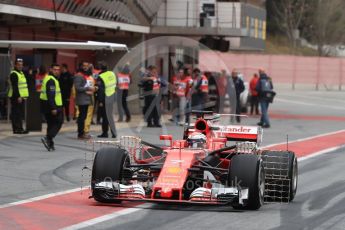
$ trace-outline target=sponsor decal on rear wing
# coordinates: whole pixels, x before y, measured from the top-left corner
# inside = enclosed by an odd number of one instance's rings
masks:
[[[261,127],[249,126],[240,126],[231,125],[227,126],[219,126],[220,129],[214,132],[216,137],[221,138],[227,138],[228,140],[235,141],[250,141],[257,142],[258,146],[261,142],[262,134],[262,129]]]

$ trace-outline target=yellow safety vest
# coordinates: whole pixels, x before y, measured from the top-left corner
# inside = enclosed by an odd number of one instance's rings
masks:
[[[116,78],[115,74],[111,71],[107,71],[103,73],[98,76],[103,80],[105,87],[105,95],[109,97],[115,93],[116,83]]]
[[[26,98],[29,97],[29,94],[27,82],[24,74],[21,70],[21,72],[15,70],[11,71],[11,74],[16,73],[18,80],[18,89],[20,97]],[[13,95],[13,87],[10,80],[9,82],[9,86],[8,97],[12,97]]]
[[[50,75],[47,75],[43,80],[42,85],[40,97],[41,100],[47,101],[48,99],[47,93],[46,90],[46,85],[49,80],[53,80],[55,84],[55,103],[57,106],[61,106],[63,105],[62,100],[61,91],[59,83],[54,76]]]

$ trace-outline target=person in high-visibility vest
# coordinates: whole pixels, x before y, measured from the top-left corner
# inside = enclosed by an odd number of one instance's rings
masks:
[[[98,104],[102,120],[102,134],[97,136],[100,138],[108,138],[109,125],[109,121],[107,116],[106,109],[107,104],[106,103],[106,98],[109,97],[113,97],[115,93],[116,89],[116,77],[114,73],[112,71],[108,70],[108,65],[104,62],[100,62],[101,71],[98,76],[97,81],[97,85],[98,89],[97,93],[97,97],[99,104]],[[115,130],[111,130],[112,136],[112,138],[116,138],[116,128]]]
[[[117,86],[118,84],[117,91],[118,98],[117,102],[119,115],[119,119],[118,122],[122,122],[123,120],[123,111],[126,115],[126,122],[130,122],[131,117],[130,112],[128,108],[127,101],[129,86],[131,82],[129,64],[126,64],[122,69],[117,75]]]
[[[25,76],[23,72],[23,60],[18,58],[15,62],[15,66],[10,75],[8,97],[10,98],[11,106],[11,113],[12,129],[14,134],[26,134],[29,132],[23,129],[22,121],[24,116],[24,108],[25,100],[29,97],[29,93],[27,81]]]
[[[195,110],[202,111],[205,109],[205,105],[207,101],[208,97],[208,80],[206,76],[202,74],[201,73],[200,69],[196,68],[193,71],[193,82],[192,103],[192,109]]]
[[[63,117],[63,104],[60,85],[57,79],[60,74],[60,66],[57,64],[52,64],[49,75],[48,75],[43,79],[40,96],[42,113],[44,114],[47,123],[47,127],[46,136],[40,139],[48,151],[55,150],[54,142],[53,140],[58,133],[62,126],[64,118]]]

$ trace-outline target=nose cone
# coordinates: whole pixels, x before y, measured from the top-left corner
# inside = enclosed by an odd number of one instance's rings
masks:
[[[161,198],[171,198],[173,194],[173,192],[171,188],[165,188],[161,190],[160,194]]]

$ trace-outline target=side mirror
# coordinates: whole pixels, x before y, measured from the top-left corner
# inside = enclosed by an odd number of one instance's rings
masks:
[[[172,146],[172,135],[160,135],[160,140],[166,140],[170,141],[170,146]]]

